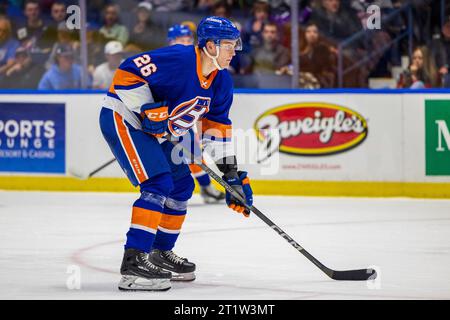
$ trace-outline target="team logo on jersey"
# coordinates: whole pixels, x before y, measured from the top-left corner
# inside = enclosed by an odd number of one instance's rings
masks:
[[[195,98],[180,104],[174,108],[169,117],[168,128],[172,135],[177,137],[185,134],[203,115],[209,111],[209,107],[211,98],[198,96]]]
[[[281,106],[267,111],[256,120],[254,128],[263,151],[258,158],[262,161],[277,151],[284,153],[299,155],[317,156],[333,154],[345,151],[355,147],[364,141],[368,133],[368,127],[365,118],[355,111],[345,107],[327,103],[312,102],[310,103],[297,103]]]

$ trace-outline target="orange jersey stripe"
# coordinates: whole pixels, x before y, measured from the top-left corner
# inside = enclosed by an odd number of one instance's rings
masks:
[[[132,214],[132,219],[131,223],[134,224],[140,225],[153,229],[157,229],[161,219],[162,213],[157,211],[150,210],[138,207],[133,207]]]
[[[114,75],[112,83],[113,85],[126,86],[130,85],[134,85],[141,82],[142,83],[146,83],[146,81],[137,75],[130,72],[119,69],[117,69]]]
[[[139,157],[135,149],[127,128],[124,124],[123,119],[118,113],[114,112],[114,117],[116,125],[118,135],[128,159],[135,175],[139,183],[141,183],[149,178],[148,177],[143,167]]]
[[[195,47],[196,57],[196,68],[198,79],[202,88],[204,89],[208,89],[211,85],[218,72],[217,68],[216,70],[215,70],[206,78],[203,76],[201,64],[201,58],[200,60],[201,54],[199,47]]]
[[[232,136],[232,127],[233,126],[220,123],[204,118],[203,117],[201,125],[202,133],[205,133],[211,136],[213,136],[221,138],[228,138]]]
[[[185,219],[185,215],[172,215],[164,214],[163,212],[159,226],[166,229],[173,230],[180,230]]]

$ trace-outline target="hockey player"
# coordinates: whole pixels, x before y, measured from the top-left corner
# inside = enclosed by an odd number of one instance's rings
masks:
[[[216,163],[225,180],[243,197],[249,206],[253,202],[249,179],[246,172],[238,171],[236,160],[231,141],[231,122],[228,115],[233,99],[233,90],[231,77],[225,69],[229,64],[236,51],[242,49],[240,35],[235,25],[225,18],[209,17],[201,21],[197,30],[198,46],[175,45],[140,54],[126,59],[116,72],[100,113],[100,126],[104,137],[120,165],[133,185],[140,188],[140,196],[133,204],[131,222],[125,245],[125,250],[120,271],[122,275],[119,285],[120,290],[167,290],[171,287],[170,280],[195,280],[195,264],[179,256],[172,251],[181,229],[187,210],[187,201],[191,198],[194,183],[187,164],[177,159],[174,145],[166,139],[168,135],[179,138],[185,135],[199,119],[205,149]],[[227,192],[226,197],[227,206],[248,217],[249,212],[243,204]]]
[[[225,193],[218,190],[212,185],[211,180],[208,174],[202,170],[200,166],[192,163],[189,167],[192,174],[197,181],[200,187],[200,193],[202,198],[204,202],[210,204],[219,202],[225,199]],[[169,28],[167,37],[169,45],[181,44],[184,45],[192,45],[194,42],[194,38],[192,32],[188,27],[184,25],[177,24]],[[194,147],[200,150],[199,139],[198,135],[196,131],[196,126],[189,130],[192,137],[193,135],[193,142],[197,145]]]

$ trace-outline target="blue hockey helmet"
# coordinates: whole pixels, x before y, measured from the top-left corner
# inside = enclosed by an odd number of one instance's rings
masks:
[[[207,41],[212,41],[218,46],[220,46],[220,40],[238,40],[236,44],[235,50],[242,50],[242,43],[240,37],[240,32],[233,22],[227,19],[222,17],[212,16],[202,19],[197,28],[198,45],[200,49],[201,48],[205,47]]]
[[[186,36],[190,36],[192,37],[193,35],[191,31],[188,26],[184,25],[176,24],[171,27],[168,30],[167,38],[168,42],[176,40],[176,38]]]

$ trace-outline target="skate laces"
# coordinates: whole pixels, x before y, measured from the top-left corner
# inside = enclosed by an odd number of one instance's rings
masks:
[[[170,261],[176,264],[182,264],[186,259],[177,255],[172,251],[164,251],[163,253],[167,258]]]
[[[148,258],[150,256],[146,253],[142,253],[141,252],[140,257],[143,261],[145,266],[149,269],[157,271],[161,270],[160,269],[160,268],[151,263]]]

